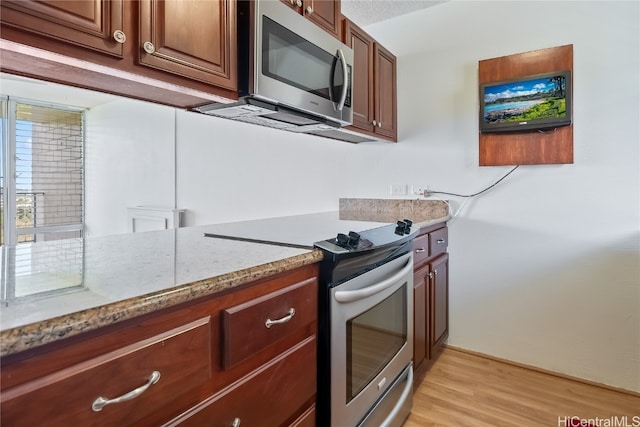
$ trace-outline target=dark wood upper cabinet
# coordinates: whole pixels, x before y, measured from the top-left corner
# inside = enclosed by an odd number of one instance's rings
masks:
[[[394,55],[376,42],[375,49],[374,74],[375,98],[375,119],[378,123],[374,123],[376,133],[387,137],[394,141],[397,141],[397,113],[396,100],[397,96],[396,77],[396,59]]]
[[[373,123],[374,119],[374,42],[372,37],[349,21],[345,19],[345,43],[353,49],[354,53],[354,61],[352,73],[352,93],[353,127],[370,132],[374,131]]]
[[[341,38],[341,22],[340,24],[341,13],[340,0],[279,0],[306,17],[317,25],[333,35],[337,38]]]
[[[397,141],[397,112],[396,60],[395,56],[376,41],[362,29],[348,19],[344,19],[344,42],[354,50],[353,83],[352,92],[353,124],[349,129],[392,141]]]
[[[139,47],[138,51],[140,64],[233,90],[237,89],[235,53],[231,49],[236,46],[235,1],[226,0],[185,2],[180,0],[141,0],[139,17],[140,25]]]
[[[124,53],[124,43],[127,37],[124,31],[124,9],[123,0],[60,1],[30,1],[20,0],[16,1],[2,0],[0,14],[3,31],[8,27],[57,40],[76,46],[118,57],[122,57]],[[48,45],[45,39],[31,39],[33,43],[27,43],[47,50]],[[18,41],[24,42],[28,38],[24,38]]]
[[[236,0],[210,0],[191,1],[169,0],[83,0],[79,1],[61,0],[38,1],[34,0],[7,1],[1,1],[2,39],[52,52],[59,56],[2,49],[2,71],[179,107],[192,107],[221,99],[237,99]]]

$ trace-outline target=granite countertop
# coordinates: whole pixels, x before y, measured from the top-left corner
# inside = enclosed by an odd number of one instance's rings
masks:
[[[419,200],[340,199],[340,211],[157,231],[26,244],[2,249],[2,308],[0,312],[0,357],[16,353],[175,305],[209,295],[260,279],[320,261],[323,255],[321,251],[313,248],[313,242],[334,236],[334,227],[348,227],[355,230],[369,228],[403,218],[412,218],[416,226],[422,227],[449,220],[446,202]],[[224,238],[206,237],[204,233],[259,236],[258,242]],[[290,231],[296,228],[300,230],[313,229],[315,234],[297,234]],[[290,245],[268,244],[259,241],[275,242],[282,237]],[[274,234],[260,234],[269,229]],[[310,222],[317,226],[307,227]]]
[[[202,297],[321,260],[321,251],[205,237],[205,226],[51,242],[45,242],[19,247],[15,264],[26,257],[33,259],[43,256],[58,267],[58,271],[49,270],[44,273],[16,274],[16,280],[8,284],[0,314],[0,357],[12,354],[181,303]],[[3,259],[11,259],[11,254],[4,254]],[[11,253],[11,248],[2,248]]]

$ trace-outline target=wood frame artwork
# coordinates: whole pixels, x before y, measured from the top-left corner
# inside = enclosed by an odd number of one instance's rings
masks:
[[[479,133],[479,166],[514,165],[555,164],[573,164],[573,124],[547,131],[535,132]],[[504,80],[555,71],[570,70],[573,80],[573,44],[556,47],[479,61],[478,76],[479,84]]]

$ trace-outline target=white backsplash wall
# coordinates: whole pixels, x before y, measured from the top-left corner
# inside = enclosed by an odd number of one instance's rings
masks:
[[[342,142],[236,122],[192,112],[180,111],[177,118],[178,147],[177,152],[178,177],[177,182],[178,206],[187,209],[186,220],[188,225],[215,223],[305,213],[337,210],[338,198],[342,187],[349,188],[353,186],[351,180],[345,177],[350,173],[344,169],[346,158],[358,156],[358,147]]]
[[[482,59],[567,44],[574,44],[574,165],[522,166],[492,191],[466,204],[461,216],[450,222],[450,341],[452,345],[631,390],[640,391],[640,132],[637,119],[640,114],[639,2],[453,1],[371,26],[366,30],[398,56],[398,114],[400,142],[352,144],[254,126],[143,103],[111,107],[110,125],[118,129],[117,137],[88,138],[88,190],[99,189],[87,202],[87,211],[121,216],[88,228],[96,232],[125,230],[124,209],[129,205],[177,203],[176,207],[187,209],[186,225],[192,225],[336,210],[339,197],[389,197],[389,184],[414,184],[461,193],[474,193],[497,180],[512,168],[508,167],[478,167],[478,122],[477,63]],[[92,182],[89,166],[96,164],[116,181]],[[132,177],[117,174],[116,164],[135,171]]]
[[[167,207],[172,208],[175,202],[175,154],[174,109],[150,103],[121,98],[115,101],[91,108],[86,114],[85,180],[86,189],[85,204],[85,230],[87,236],[127,233],[127,208],[144,205]]]

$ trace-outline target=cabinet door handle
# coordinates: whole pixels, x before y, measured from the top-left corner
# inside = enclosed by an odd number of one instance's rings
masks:
[[[113,37],[115,41],[122,44],[125,43],[126,39],[126,34],[121,30],[117,30],[113,32]]]
[[[382,126],[382,122],[378,122],[378,127],[381,128]]]
[[[308,14],[312,14],[313,12],[313,8],[310,6],[309,5],[306,9],[306,13]]]
[[[236,417],[233,421],[231,425],[231,427],[240,427],[241,424],[241,420],[240,419]]]
[[[424,248],[418,248],[414,251],[417,253],[422,253],[426,251],[426,249]]]
[[[443,239],[439,239],[435,242],[438,244],[442,244],[445,243],[445,240]]]
[[[372,123],[374,127],[377,126],[377,121],[375,120],[373,120]]]
[[[265,322],[265,327],[268,328],[276,324],[280,324],[285,323],[291,320],[295,314],[295,309],[291,307],[287,315],[279,319],[274,320],[268,319]]]
[[[296,0],[295,3],[297,7],[301,7],[302,5],[302,0]],[[292,0],[292,4],[293,2],[293,0]]]
[[[144,43],[143,46],[144,51],[148,53],[149,54],[153,54],[155,51],[155,47],[153,43],[148,41]]]
[[[123,395],[113,399],[108,399],[103,397],[99,397],[93,402],[92,406],[92,410],[96,412],[101,411],[103,407],[112,404],[119,403],[133,399],[139,396],[143,393],[152,385],[158,382],[161,376],[160,372],[154,370],[145,384]]]

